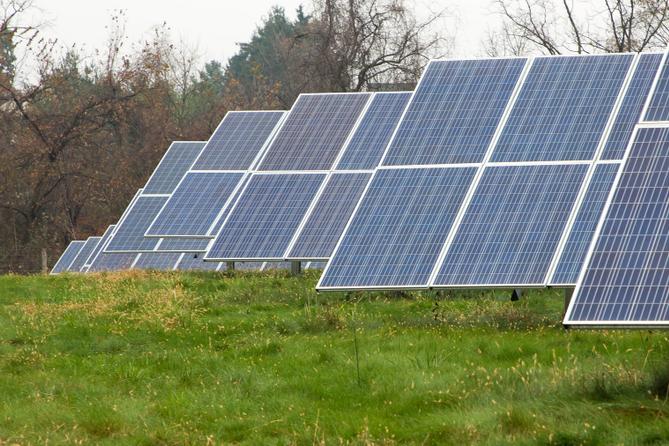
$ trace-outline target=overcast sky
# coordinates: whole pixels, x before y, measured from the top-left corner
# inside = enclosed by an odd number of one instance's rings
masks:
[[[170,26],[173,42],[185,41],[189,46],[196,46],[202,62],[213,59],[224,61],[235,53],[237,43],[247,41],[272,6],[277,5],[284,7],[294,18],[294,10],[301,4],[309,5],[311,0],[191,0],[187,1],[167,0],[106,0],[102,2],[87,0],[34,0],[39,21],[45,23],[44,32],[50,37],[56,37],[63,46],[76,45],[88,50],[104,47],[107,37],[110,17],[114,10],[124,10],[127,18],[126,30],[130,41],[135,42],[146,39],[152,27],[165,22]],[[458,39],[455,43],[454,56],[476,56],[482,53],[480,43],[489,27],[496,21],[492,0],[408,0],[408,4],[414,5],[418,17],[429,15],[429,11],[448,10],[452,18],[444,26],[456,25]]]

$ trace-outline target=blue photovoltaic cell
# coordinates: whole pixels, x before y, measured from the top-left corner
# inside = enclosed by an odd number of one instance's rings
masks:
[[[337,169],[344,170],[359,170],[376,168],[391,137],[411,96],[410,92],[402,93],[376,93],[356,130],[341,159],[338,163]]]
[[[486,168],[446,255],[435,281],[434,286],[509,285],[543,285],[551,262],[588,169],[584,164],[572,165],[499,166]]]
[[[168,197],[160,196],[139,196],[117,227],[115,233],[112,237],[108,245],[104,248],[105,252],[142,251],[153,251],[159,240],[154,238],[150,238],[144,237],[145,232],[160,210],[166,201]]]
[[[162,270],[173,270],[181,257],[181,253],[148,253],[141,253],[133,268],[141,269]]]
[[[289,254],[288,258],[299,259],[328,259],[332,253],[371,176],[371,173],[344,173],[332,175]]]
[[[586,322],[604,325],[615,325],[619,323],[652,322],[669,323],[669,218],[669,128],[640,128],[638,132],[616,188],[583,278],[575,293],[570,311],[564,322],[568,324]]]
[[[210,139],[193,167],[194,170],[248,170],[258,155],[282,117],[285,112],[279,111],[250,112],[245,111],[232,111],[227,113],[225,117]]]
[[[164,238],[155,250],[158,252],[187,252],[192,253],[205,252],[208,245],[211,239],[207,238]]]
[[[615,121],[602,154],[602,159],[622,159],[632,134],[635,125],[640,119],[643,108],[662,59],[662,54],[641,54],[638,63],[622,104]]]
[[[183,257],[178,266],[177,265],[177,270],[182,271],[216,271],[221,263],[215,262],[204,262],[203,260],[204,254],[186,253]]]
[[[114,232],[116,225],[110,225],[103,234],[101,239],[89,256],[84,266],[86,267],[90,267],[104,247],[105,247],[109,240],[112,236]]]
[[[50,273],[53,274],[58,274],[67,271],[70,265],[76,257],[86,242],[82,241],[71,241],[67,248],[62,254],[52,269]]]
[[[664,62],[658,81],[644,119],[646,121],[669,121],[669,57],[667,57]]]
[[[165,154],[159,164],[146,184],[143,191],[144,194],[171,194],[183,176],[189,169],[204,146],[204,142],[174,142]]]
[[[102,237],[89,237],[75,258],[69,266],[67,272],[80,272],[89,256],[95,249],[101,238]]]
[[[136,253],[105,253],[103,250],[97,257],[89,268],[88,272],[104,272],[129,270],[138,254]]]
[[[209,229],[232,195],[243,176],[243,173],[214,173],[190,172],[185,177],[168,201],[164,208],[150,227],[147,236],[208,236]]]
[[[377,171],[361,203],[321,279],[319,288],[338,287],[354,288],[365,287],[427,286],[431,273],[476,171],[476,168],[425,168],[421,169],[390,169]]]
[[[325,178],[324,174],[276,174],[272,175],[254,175],[232,210],[206,257],[213,259],[261,259],[282,258],[301,221]]]
[[[612,55],[556,57],[540,57],[535,59],[518,96],[493,153],[492,160],[504,162],[515,161],[582,160],[592,159],[606,126],[634,57],[631,53]]]
[[[290,111],[287,117],[267,151],[266,155],[260,165],[260,170],[329,170],[332,166],[366,104],[371,94],[367,93],[340,93],[336,94],[318,94],[300,95]]]
[[[526,62],[525,58],[501,59],[434,61],[429,64],[401,122],[384,160],[383,165],[400,165],[470,163],[482,161]]]
[[[619,164],[602,164],[597,166],[582,202],[562,253],[551,282],[555,285],[567,285],[576,284],[581,269],[605,204],[618,170]]]

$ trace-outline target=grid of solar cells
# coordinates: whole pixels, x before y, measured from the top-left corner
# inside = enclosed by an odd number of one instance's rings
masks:
[[[227,113],[225,117],[208,142],[193,167],[194,170],[247,170],[250,166],[283,116],[285,112],[277,111],[250,112],[246,111],[232,111]]]
[[[341,170],[356,170],[373,169],[377,167],[385,149],[394,131],[411,96],[410,92],[403,93],[376,93],[355,132],[337,166]]]
[[[67,271],[70,265],[76,257],[85,243],[84,241],[71,241],[56,263],[52,269],[50,273],[53,274],[58,274]]]
[[[145,232],[160,210],[167,200],[166,196],[139,196],[118,225],[115,232],[105,250],[107,252],[152,251],[160,240],[144,237]]]
[[[371,173],[339,173],[331,176],[288,256],[289,258],[316,259],[326,259],[330,257],[371,176]]]
[[[164,238],[155,250],[158,252],[185,252],[192,253],[205,252],[210,240],[211,239],[199,238]]]
[[[584,164],[564,165],[498,166],[486,168],[449,248],[435,281],[434,286],[507,285],[543,284],[551,262],[588,169]]]
[[[188,170],[204,147],[205,143],[201,142],[174,142],[165,154],[144,188],[143,194],[171,194],[183,176]]]
[[[138,254],[136,253],[105,253],[103,250],[97,257],[89,268],[88,272],[106,272],[127,270],[131,268]]]
[[[299,96],[270,146],[260,165],[260,170],[284,170],[288,171],[307,170],[329,170],[337,157],[371,95],[367,93],[342,93],[340,94],[312,94]]]
[[[399,165],[473,163],[482,161],[524,67],[526,58],[504,59],[432,61],[426,70],[384,159],[383,165]]]
[[[609,135],[603,152],[601,158],[604,159],[622,159],[636,124],[640,119],[643,108],[651,88],[662,59],[662,54],[641,54],[638,63],[611,131]]]
[[[90,255],[96,247],[102,237],[89,237],[75,258],[69,266],[67,272],[80,272],[84,266],[86,261]]]
[[[186,253],[181,260],[177,266],[177,270],[182,271],[216,271],[219,267],[221,263],[215,262],[204,262],[203,259],[204,255],[200,254]]]
[[[669,57],[666,58],[662,67],[658,81],[644,119],[646,121],[669,121]]]
[[[301,221],[325,178],[325,174],[269,174],[267,175],[254,175],[250,180],[246,189],[242,194],[207,254],[205,258],[218,259],[263,259],[282,258]]]
[[[581,160],[592,159],[606,126],[634,57],[630,54],[616,55],[555,57],[542,57],[535,59],[502,132],[492,156],[492,161],[528,161]]]
[[[149,253],[145,252],[140,254],[133,267],[138,269],[157,270],[174,270],[181,256],[181,253]]]
[[[169,199],[147,231],[146,236],[208,236],[209,229],[216,219],[219,213],[231,198],[239,182],[243,176],[243,172],[235,173],[189,172]]]
[[[100,241],[96,246],[94,250],[92,251],[84,265],[86,267],[90,267],[91,265],[107,243],[112,236],[114,232],[116,225],[110,225],[103,234],[103,235]]]
[[[567,316],[564,323],[593,322],[603,324],[646,322],[669,322],[669,210],[669,128],[641,128],[638,132],[624,167],[592,254]]]
[[[589,185],[573,224],[551,282],[560,285],[576,284],[581,269],[605,204],[618,170],[619,164],[602,164],[597,166]]]
[[[319,288],[338,287],[362,287],[427,286],[432,271],[455,218],[469,188],[477,168],[457,168],[391,169],[377,171],[362,201],[319,283]]]

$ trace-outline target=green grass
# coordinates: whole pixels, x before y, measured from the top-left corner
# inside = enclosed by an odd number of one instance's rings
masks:
[[[558,445],[669,444],[669,343],[665,331],[579,331],[561,329],[562,295],[556,291],[529,292],[518,302],[510,302],[508,292],[412,293],[399,295],[381,293],[317,294],[312,290],[317,279],[312,271],[297,279],[282,273],[236,273],[232,275],[134,272],[115,275],[43,277],[0,276],[0,444],[341,444],[553,444]]]

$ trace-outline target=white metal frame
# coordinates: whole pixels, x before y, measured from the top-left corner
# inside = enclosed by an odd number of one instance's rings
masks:
[[[633,321],[575,321],[569,320],[583,283],[584,278],[588,268],[606,218],[621,177],[624,170],[639,129],[646,128],[669,127],[669,123],[665,122],[647,122],[645,119],[649,106],[652,101],[656,88],[667,60],[669,49],[664,53],[654,80],[647,97],[638,123],[635,127],[626,148],[623,159],[618,169],[617,174],[610,191],[592,239],[589,246],[587,255],[580,271],[578,280],[563,320],[563,325],[575,327],[626,327],[631,328],[649,326],[669,326],[669,322],[660,322],[652,323]]]

